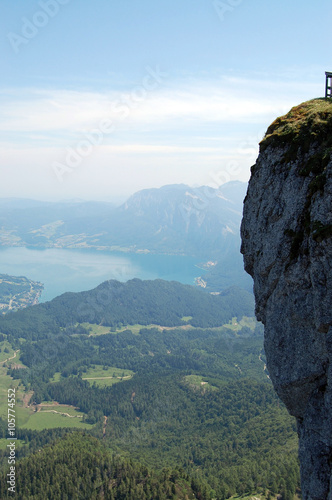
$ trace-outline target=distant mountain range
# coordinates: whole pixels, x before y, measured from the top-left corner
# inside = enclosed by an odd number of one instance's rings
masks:
[[[101,250],[118,250],[122,251],[195,256],[203,263],[210,262],[208,267],[213,290],[218,291],[220,287],[220,279],[224,281],[222,288],[235,284],[246,288],[251,287],[250,280],[243,271],[242,258],[239,251],[240,243],[239,228],[242,215],[242,203],[246,190],[246,183],[235,181],[224,184],[217,189],[205,186],[194,188],[184,185],[170,185],[159,188],[142,190],[134,194],[119,208],[110,203],[96,202],[69,202],[55,203],[16,199],[0,199],[0,246],[31,246],[43,248],[93,248]],[[209,286],[204,278],[200,283],[204,287]]]

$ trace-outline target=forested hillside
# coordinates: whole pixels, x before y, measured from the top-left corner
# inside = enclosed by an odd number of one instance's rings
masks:
[[[0,330],[12,337],[21,337],[34,340],[47,337],[51,333],[57,332],[60,327],[64,328],[84,322],[96,323],[107,326],[113,327],[136,324],[147,325],[152,323],[164,326],[177,326],[182,325],[186,322],[198,327],[217,327],[228,321],[235,316],[253,316],[253,295],[241,289],[234,287],[227,290],[218,295],[205,294],[200,290],[188,285],[161,280],[147,281],[134,279],[124,283],[114,280],[106,281],[91,291],[76,293],[66,293],[46,303],[36,305],[35,307],[20,311],[14,315],[8,315],[0,320]]]
[[[263,499],[280,493],[285,500],[292,499],[299,485],[296,436],[294,422],[277,399],[267,375],[263,347],[262,326],[245,314],[252,311],[252,299],[233,288],[223,295],[212,296],[188,286],[160,281],[150,282],[132,280],[128,283],[106,282],[90,292],[66,294],[49,302],[7,315],[0,320],[0,331],[20,358],[7,361],[3,377],[4,383],[17,386],[19,414],[18,425],[18,455],[21,459],[25,491],[40,496],[40,486],[49,480],[57,485],[55,499],[75,494],[79,495],[80,488],[92,494],[91,498],[176,498],[225,499],[237,494],[257,494]],[[39,471],[36,457],[29,454],[64,434],[64,429],[56,431],[48,430],[52,426],[85,426],[85,432],[102,441],[108,456],[100,450],[94,471],[91,476],[92,454],[83,464],[80,453],[70,455],[63,452],[65,440],[41,452],[44,458],[53,449],[54,461],[45,459],[44,474]],[[59,485],[58,456],[67,464],[68,470],[76,467],[85,478],[83,482],[74,477],[72,487],[66,478],[63,485]],[[129,476],[114,477],[111,458],[116,453],[122,465],[132,458],[137,465],[123,466]],[[79,312],[89,308],[94,314],[89,323]],[[1,455],[4,472],[6,468],[6,450]],[[106,476],[114,487],[108,492]],[[79,434],[68,441],[82,439]],[[141,473],[151,467],[155,472]]]
[[[21,461],[17,468],[16,498],[37,500],[70,499],[140,500],[195,499],[207,500],[209,498],[205,487],[189,477],[184,471],[167,469],[157,473],[147,467],[112,454],[96,439],[89,436],[76,433],[63,438]],[[8,492],[4,477],[0,483],[0,499],[13,498],[13,493]]]

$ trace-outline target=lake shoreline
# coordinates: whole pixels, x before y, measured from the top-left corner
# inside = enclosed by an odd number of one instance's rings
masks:
[[[77,292],[91,289],[106,280],[113,279],[124,282],[134,278],[145,279],[163,279],[167,281],[177,281],[195,286],[195,281],[197,277],[197,268],[202,259],[186,256],[146,253],[134,253],[114,251],[107,251],[92,249],[68,249],[25,247],[8,247],[0,246],[0,272],[14,276],[25,276],[29,279],[44,283],[44,289],[39,299],[40,304],[66,292]]]

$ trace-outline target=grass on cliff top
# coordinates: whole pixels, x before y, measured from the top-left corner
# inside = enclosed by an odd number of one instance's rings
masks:
[[[315,136],[321,135],[331,134],[332,128],[332,99],[318,98],[303,103],[294,107],[285,115],[276,119],[269,127],[263,139],[260,144],[262,151],[271,144],[291,142],[299,142],[305,136],[310,135],[312,140]]]

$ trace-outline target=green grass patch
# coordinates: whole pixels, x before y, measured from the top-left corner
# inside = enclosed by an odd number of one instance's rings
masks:
[[[117,334],[122,332],[126,330],[130,330],[134,335],[138,335],[142,329],[158,329],[161,331],[165,329],[176,329],[182,326],[180,325],[172,327],[167,327],[160,325],[153,324],[145,325],[140,324],[128,325],[116,328],[117,327],[107,327],[99,325],[95,325],[88,323],[81,323],[81,325],[88,329],[91,328],[89,336],[94,336],[108,334]],[[182,323],[187,323],[193,318],[190,316],[185,316],[181,318]]]
[[[7,419],[8,407],[8,388],[17,388],[19,384],[19,380],[14,380],[9,376],[7,374],[7,368],[3,367],[0,367],[0,417]]]
[[[102,365],[96,365],[89,368],[87,372],[83,373],[82,378],[88,381],[92,386],[94,382],[97,386],[110,386],[122,381],[132,378],[135,373],[131,370],[114,367],[109,367],[108,366],[106,370]]]
[[[70,405],[64,405],[56,404],[48,402],[44,402],[39,405],[40,411],[41,412],[60,414],[68,415],[71,417],[80,418],[78,417],[83,417],[83,412],[77,409]]]
[[[126,330],[130,330],[134,334],[139,334],[141,329],[163,328],[158,325],[142,325],[140,324],[128,325],[117,328],[115,327],[108,327],[95,324],[85,323],[81,323],[82,326],[90,331],[89,335],[92,336],[102,335],[109,334],[117,334],[122,332]]]
[[[310,100],[292,108],[286,115],[277,118],[269,127],[264,138],[260,143],[262,152],[269,144],[282,143],[286,142],[289,144],[297,142],[302,139],[303,145],[305,146],[305,139],[310,135],[309,140],[313,141],[317,135],[321,131],[325,132],[326,128],[330,125],[332,113],[332,103],[330,99],[319,98]]]
[[[94,384],[99,387],[110,387],[117,383],[121,382],[123,380],[119,379],[110,378],[106,378],[104,379],[99,379],[89,380],[87,381],[91,384],[89,385],[94,385]]]
[[[81,325],[85,328],[90,331],[90,336],[101,335],[111,333],[110,331],[110,327],[107,327],[96,324],[86,323],[81,323]]]
[[[223,327],[227,328],[232,331],[236,333],[240,331],[243,327],[247,327],[251,329],[253,331],[255,328],[257,324],[256,318],[243,316],[241,320],[240,321],[235,317],[233,317],[231,321],[228,323],[223,325]]]
[[[6,422],[8,411],[8,388],[16,388],[16,402],[15,406],[16,428],[26,428],[36,430],[48,429],[58,427],[68,427],[72,428],[76,427],[80,429],[87,429],[93,426],[84,422],[82,417],[78,418],[77,415],[83,416],[82,412],[78,411],[71,407],[57,405],[52,407],[46,408],[39,412],[35,412],[33,407],[23,407],[23,399],[25,395],[24,389],[19,380],[13,380],[7,373],[7,367],[0,366],[0,415]],[[68,413],[71,417],[66,416],[59,413],[47,412],[46,409],[53,409],[62,413]]]
[[[5,361],[9,358],[13,356],[14,356],[14,351],[10,343],[6,340],[0,342],[0,363]]]
[[[171,327],[167,327],[160,325],[155,324],[143,325],[141,324],[127,325],[116,328],[117,327],[108,327],[95,324],[85,323],[81,323],[81,325],[90,331],[89,335],[92,336],[102,335],[109,334],[117,334],[125,331],[126,330],[130,330],[134,335],[138,335],[142,329],[158,329],[162,331],[166,329],[169,330],[173,329],[175,330],[179,328],[184,327],[188,328],[192,326],[189,323],[193,316],[183,316],[181,319],[182,325]]]
[[[7,438],[3,438],[1,439],[0,440],[0,450],[4,451],[7,450],[8,450],[7,445],[9,444],[9,440],[5,439]],[[20,448],[25,445],[24,444],[22,441],[18,440],[16,440],[16,449],[19,448]]]
[[[57,427],[68,428],[88,429],[93,426],[83,421],[84,413],[69,405],[62,405],[51,402],[43,402],[41,405],[37,406],[38,410],[37,412],[35,407],[22,408],[24,407],[17,405],[17,426],[20,428],[24,428],[34,430],[39,430],[55,428]]]
[[[16,405],[16,424],[17,428],[22,428],[29,421],[31,414],[32,416],[34,412],[31,407],[25,408],[20,404],[18,402]]]
[[[116,329],[115,333],[119,333],[124,331],[126,330],[130,330],[134,335],[138,335],[139,334],[141,329],[154,329],[156,328],[162,330],[163,328],[162,326],[154,324],[144,325],[138,324],[134,324],[136,325],[127,325],[120,328]]]
[[[51,383],[59,382],[61,379],[61,372],[56,372],[52,378],[50,380]]]
[[[126,330],[130,330],[134,335],[138,335],[141,329],[150,329],[157,328],[161,330],[165,327],[161,327],[163,326],[153,324],[145,325],[140,324],[128,325],[116,328],[117,327],[106,327],[98,325],[94,325],[86,323],[81,324],[86,328],[92,327],[92,330],[90,332],[90,336],[93,336],[107,334],[117,334],[122,332]]]
[[[241,320],[240,319],[239,324],[241,327],[248,327],[250,330],[254,331],[257,325],[257,322],[256,318],[243,316]]]
[[[189,375],[184,377],[185,384],[187,385],[194,390],[197,391],[204,393],[208,391],[217,391],[218,389],[217,387],[212,385],[208,382],[207,378],[200,375],[198,375],[192,374],[194,375]]]
[[[116,329],[114,333],[120,333],[126,330],[130,330],[133,334],[138,335],[141,329],[145,328],[149,329],[150,328],[157,327],[154,325],[144,325],[137,324],[133,325],[127,325]]]
[[[24,424],[19,427],[23,428],[41,431],[39,430],[61,427],[66,428],[91,429],[93,426],[82,421],[82,418],[72,418],[58,413],[54,413],[43,411],[38,412],[34,412]]]
[[[223,325],[224,327],[229,329],[233,331],[234,332],[238,332],[241,328],[238,321],[236,317],[233,317],[231,321],[228,323]]]

